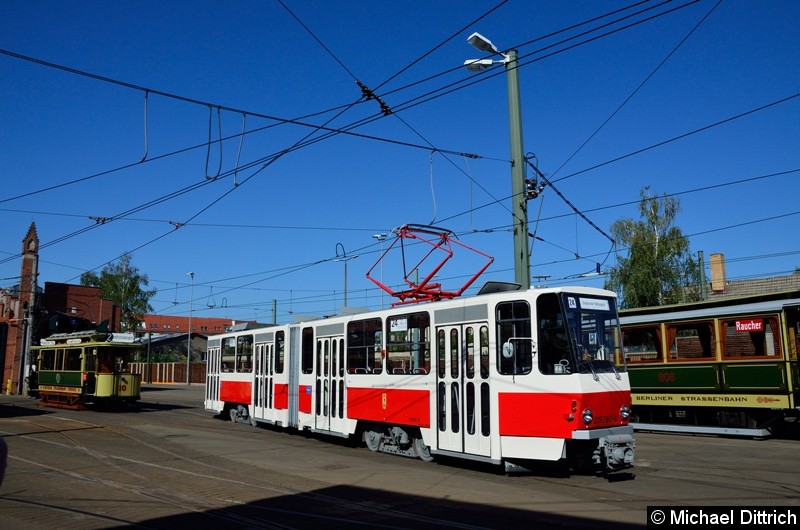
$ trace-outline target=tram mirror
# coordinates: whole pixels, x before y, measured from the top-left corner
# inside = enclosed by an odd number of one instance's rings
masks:
[[[507,359],[509,359],[513,357],[515,353],[515,349],[513,343],[510,342],[512,341],[508,341],[503,344],[502,353],[503,357]]]

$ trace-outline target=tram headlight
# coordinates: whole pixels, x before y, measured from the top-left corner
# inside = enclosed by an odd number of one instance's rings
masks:
[[[592,410],[587,408],[583,410],[582,416],[583,422],[587,425],[589,425],[593,420],[593,415]]]
[[[625,405],[621,407],[620,411],[620,415],[621,419],[625,421],[629,420],[631,414],[630,409],[627,405]]]

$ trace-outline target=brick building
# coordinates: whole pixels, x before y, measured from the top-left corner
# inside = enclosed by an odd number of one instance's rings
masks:
[[[112,301],[103,297],[102,289],[96,287],[50,282],[45,282],[43,291],[38,285],[39,241],[36,226],[32,222],[22,242],[20,275],[14,285],[0,289],[0,365],[2,369],[2,392],[9,394],[24,394],[26,390],[24,383],[31,360],[26,358],[26,353],[32,344],[38,344],[40,339],[53,334],[92,329],[102,325],[112,332],[121,331],[122,309]],[[189,317],[158,315],[146,315],[137,332],[138,336],[147,336],[150,342],[157,334],[167,334],[179,345],[183,344],[180,334],[189,334]],[[243,323],[223,318],[192,317],[191,325],[193,334],[192,357],[201,359],[205,350],[204,343],[208,335],[223,333],[232,326]]]
[[[37,291],[39,239],[36,230],[35,223],[32,223],[22,242],[21,253],[21,272],[16,285],[7,289],[0,289],[0,366],[2,366],[2,377],[3,392],[23,394],[23,382],[27,374],[24,361],[24,353],[31,341],[33,318]]]
[[[140,336],[147,333],[165,333],[169,334],[180,333],[188,333],[190,317],[186,316],[177,316],[148,314],[143,316],[136,333]],[[192,333],[199,333],[205,335],[212,335],[226,332],[231,327],[247,321],[237,321],[225,318],[205,317],[200,317],[192,316],[191,321]]]

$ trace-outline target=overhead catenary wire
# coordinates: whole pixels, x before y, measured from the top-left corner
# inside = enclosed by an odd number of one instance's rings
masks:
[[[234,176],[236,174],[234,171]],[[237,163],[237,167],[238,169],[238,165]],[[419,147],[424,147],[422,146],[421,146]],[[194,222],[193,224],[195,224]],[[221,137],[221,134],[220,135]]]
[[[0,49],[0,53],[45,66],[108,83],[160,96],[210,108],[215,106],[220,110],[226,110],[234,112],[246,112],[253,116],[274,121],[273,125],[256,129],[252,132],[262,130],[272,126],[290,124],[323,130],[330,134],[347,134],[366,139],[384,141],[402,146],[424,149],[428,149],[432,146],[419,145],[406,142],[398,142],[369,135],[361,135],[351,130],[373,121],[376,117],[360,120],[351,124],[345,128],[335,129],[304,122],[305,117],[293,118],[283,118],[202,101],[187,97],[137,85],[64,66],[5,50]],[[102,176],[137,165],[127,164],[122,166],[81,178],[35,191],[6,198],[0,199],[0,203],[25,197]],[[491,77],[502,74],[502,72],[493,73],[483,72],[484,77],[473,80],[464,80],[445,86],[444,90],[455,85],[461,85],[459,89],[484,81]],[[149,160],[154,160],[200,148],[210,149],[210,138],[208,143],[201,144],[172,152]],[[622,11],[629,8],[623,8],[590,20],[550,34],[549,36],[560,34],[568,29],[572,29]],[[471,155],[458,151],[438,148],[439,153],[448,153],[457,156],[470,156],[474,158],[492,159],[490,157]],[[300,143],[296,147],[305,147],[319,140],[314,140],[307,143]],[[353,106],[351,104],[338,107],[342,112]],[[405,102],[400,108],[405,111],[409,102]],[[408,85],[392,91],[402,90],[415,85]],[[445,73],[463,68],[459,67],[448,69]],[[267,159],[263,158],[253,163],[261,163]],[[306,117],[328,112],[323,112],[306,115]],[[640,2],[629,7],[637,6],[646,2]],[[537,42],[540,38],[528,42]],[[224,139],[230,139],[236,136],[232,136]],[[421,103],[417,101],[413,106]]]

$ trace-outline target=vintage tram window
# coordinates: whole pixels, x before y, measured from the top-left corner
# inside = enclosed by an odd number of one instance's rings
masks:
[[[313,372],[313,365],[314,359],[313,355],[314,349],[314,335],[312,327],[306,327],[302,329],[301,348],[301,372],[304,374],[309,374]]]
[[[65,353],[65,364],[64,369],[70,371],[77,371],[81,369],[81,357],[82,349],[78,348],[68,348]]]
[[[675,360],[706,360],[714,357],[714,341],[713,324],[709,321],[700,321],[690,323],[670,324],[666,326],[667,341],[669,345],[669,358]]]
[[[781,351],[780,340],[780,330],[777,316],[739,317],[721,321],[721,343],[723,356],[727,358],[772,357],[779,355]]]
[[[347,324],[347,364],[348,372],[357,374],[366,373],[381,373],[383,368],[382,357],[382,345],[383,341],[382,322],[380,318],[374,318],[363,320],[356,320]]]
[[[281,374],[284,370],[285,356],[285,332],[282,330],[276,332],[275,337],[275,373]]]
[[[63,348],[57,348],[55,352],[54,370],[64,370],[65,351]]]
[[[236,356],[236,370],[240,372],[251,372],[252,368],[253,342],[253,335],[243,335],[237,337]]]
[[[55,370],[55,363],[56,353],[54,349],[47,349],[41,351],[40,358],[40,363],[39,370]]]
[[[532,368],[531,327],[531,316],[530,307],[526,301],[501,302],[496,307],[497,323],[497,361],[498,371],[504,375],[518,375],[530,373]]]
[[[393,374],[411,373],[426,374],[430,372],[430,317],[427,311],[409,314],[392,316],[387,319],[388,335],[386,349],[388,373]]]
[[[661,330],[660,325],[654,325],[652,326],[646,326],[627,328],[623,331],[623,335],[624,353],[628,363],[633,363],[660,361],[662,358],[661,337]]]
[[[487,379],[489,376],[489,333],[488,326],[482,325],[479,332],[480,348],[480,374],[482,379]]]
[[[85,363],[84,370],[88,372],[92,372],[96,371],[96,355],[86,355],[85,358]]]

